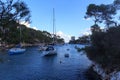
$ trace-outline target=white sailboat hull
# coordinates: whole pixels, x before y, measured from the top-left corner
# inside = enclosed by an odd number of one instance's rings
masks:
[[[58,52],[54,50],[52,51],[46,51],[44,56],[50,56],[58,54],[56,53]]]
[[[58,54],[57,53],[56,49],[52,46],[48,46],[46,50],[45,52],[44,50],[44,56],[50,56]]]
[[[23,53],[27,50],[23,48],[11,48],[9,51],[9,53],[10,55],[15,54]]]

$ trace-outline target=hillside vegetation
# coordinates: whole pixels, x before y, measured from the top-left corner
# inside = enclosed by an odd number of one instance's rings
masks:
[[[115,16],[119,14],[117,13],[120,9],[120,0],[116,0],[112,3],[107,5],[103,4],[99,5],[94,4],[90,4],[87,8],[87,10],[85,18],[92,18],[94,19],[94,23],[96,23],[92,26],[91,27],[92,34],[91,37],[91,45],[85,48],[86,52],[87,52],[87,56],[94,62],[102,66],[103,69],[105,69],[106,73],[109,73],[116,70],[120,70],[120,24],[119,26],[120,19],[119,21],[120,14],[119,17],[117,17]],[[105,28],[103,29],[100,28],[99,24],[102,24],[100,23],[105,24]],[[116,18],[117,20],[119,22],[116,22]]]

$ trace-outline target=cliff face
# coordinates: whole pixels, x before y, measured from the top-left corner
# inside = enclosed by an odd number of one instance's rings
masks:
[[[93,70],[98,73],[101,77],[102,80],[120,80],[120,71],[114,71],[110,73],[106,74],[105,70],[98,64],[94,63],[93,62],[94,67],[93,65]]]

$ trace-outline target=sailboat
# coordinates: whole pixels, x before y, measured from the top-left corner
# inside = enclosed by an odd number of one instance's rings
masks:
[[[10,49],[9,48],[9,53],[10,55],[15,54],[23,53],[27,50],[25,48],[19,47],[15,47]]]
[[[55,12],[53,7],[53,43],[52,44],[47,46],[46,50],[44,55],[46,56],[50,56],[58,54],[57,53],[57,52],[54,45],[55,45],[55,29],[54,31],[55,27]]]
[[[14,54],[24,53],[26,50],[25,48],[22,48],[21,39],[21,26],[20,28],[20,44],[16,45],[14,48],[9,49],[8,53],[11,55]]]

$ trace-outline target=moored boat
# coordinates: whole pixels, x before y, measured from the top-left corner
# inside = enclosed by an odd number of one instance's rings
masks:
[[[38,50],[40,51],[44,51],[48,48],[45,46],[40,46]]]
[[[48,45],[45,52],[45,56],[50,56],[58,54],[57,53],[57,52],[54,45],[56,45],[56,40],[55,27],[55,12],[53,7],[53,41],[51,45]]]
[[[15,54],[23,53],[27,50],[24,48],[23,49],[21,44],[19,44],[14,47],[8,50],[8,52],[10,55]]]
[[[58,54],[57,53],[56,49],[52,46],[48,46],[44,54],[44,56],[50,56]]]
[[[12,48],[8,51],[10,55],[15,54],[23,53],[27,50],[23,48]]]

